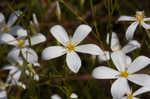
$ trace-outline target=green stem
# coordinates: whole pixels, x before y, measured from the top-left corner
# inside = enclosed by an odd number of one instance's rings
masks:
[[[82,17],[78,15],[78,12],[70,7],[67,3],[62,0],[57,0],[61,3],[65,5],[64,6],[70,10],[77,18],[78,19],[82,22],[86,24],[88,24]]]
[[[147,29],[146,32],[147,36],[148,34],[149,40],[150,38],[150,33]]]

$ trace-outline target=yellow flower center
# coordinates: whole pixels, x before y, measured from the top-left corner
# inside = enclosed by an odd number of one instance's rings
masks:
[[[74,50],[75,48],[75,46],[76,45],[72,44],[72,40],[71,38],[69,42],[66,46],[66,49],[70,52]]]
[[[1,31],[4,32],[8,32],[8,28],[9,29],[7,26],[3,26],[5,27],[2,27]]]
[[[1,88],[5,88],[6,86],[6,84],[2,82],[1,84]]]
[[[123,70],[125,71],[120,73],[120,77],[127,78],[129,75],[128,71],[127,73],[127,68],[126,68]]]
[[[135,14],[136,18],[136,21],[140,23],[142,22],[145,17],[143,10],[142,12],[137,11],[139,12],[136,12],[136,16]]]
[[[25,43],[25,42],[26,41],[22,40],[17,39],[18,43],[17,44],[19,48],[23,47]]]
[[[127,94],[127,99],[133,99],[132,88],[130,91],[130,94]]]
[[[127,97],[127,99],[132,99],[133,97],[133,95],[132,94],[128,94]]]

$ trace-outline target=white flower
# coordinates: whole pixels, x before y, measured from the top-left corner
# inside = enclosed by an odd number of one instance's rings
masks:
[[[70,38],[68,37],[67,33],[63,27],[59,25],[57,25],[53,26],[50,30],[51,34],[56,38],[56,40],[60,42],[63,46],[54,46],[45,48],[42,53],[42,58],[45,60],[47,60],[55,58],[61,56],[67,53],[66,58],[67,65],[72,72],[77,73],[79,70],[81,66],[81,62],[80,58],[76,52],[86,53],[94,55],[98,55],[104,52],[102,52],[102,51],[97,45],[93,44],[88,44],[76,46],[90,33],[91,29],[92,28],[87,25],[80,25],[76,30],[72,38],[68,39]]]
[[[5,84],[3,81],[0,81],[0,99],[7,99],[7,95],[6,88],[10,86],[7,82],[6,80]]]
[[[39,76],[38,75],[35,71],[32,65],[28,64],[27,65],[27,70],[25,71],[27,75],[33,77],[34,79],[34,80],[38,81],[39,80]],[[36,67],[40,67],[38,65],[34,65]]]
[[[27,76],[31,76],[32,77],[36,80],[38,81],[39,79],[38,75],[35,71],[32,65],[30,64],[25,64],[23,60],[19,60],[18,63],[15,64],[13,63],[4,67],[3,70],[9,70],[9,76],[7,80],[7,82],[11,84],[12,85],[16,85],[20,86],[25,89],[26,87],[24,83],[23,85],[23,83],[19,81],[21,76],[23,72],[25,72]]]
[[[132,89],[128,89],[126,93],[126,96],[124,96],[120,99],[140,99],[136,97],[136,96],[144,93],[150,91],[150,88],[144,87],[142,87],[136,91],[135,91],[133,94]]]
[[[126,54],[136,49],[141,47],[140,43],[138,41],[134,40],[129,41],[128,44],[127,44],[123,47],[121,46],[117,35],[115,32],[112,32],[111,40],[110,44],[112,52],[121,51],[125,53]],[[98,59],[99,57],[99,61],[105,61],[110,60],[109,53],[111,52],[107,51],[104,51],[105,54],[103,55],[99,55]],[[110,36],[111,35],[107,34],[107,39],[106,40],[107,44],[109,44],[109,40]],[[131,60],[129,56],[127,56],[129,61]]]
[[[135,17],[127,16],[122,16],[117,20],[120,21],[134,21],[128,28],[126,32],[126,38],[127,40],[131,40],[133,37],[136,27],[140,24],[141,25],[146,29],[150,29],[150,25],[144,22],[146,21],[150,21],[150,18],[145,18],[144,11],[136,11],[136,13]]]
[[[15,12],[11,14],[9,18],[7,23],[5,22],[5,18],[3,14],[4,13],[0,13],[0,31],[4,33],[9,33],[14,32],[15,29],[19,27],[17,26],[12,27],[12,26],[16,21],[18,19],[18,15],[19,16],[23,13],[20,11],[15,11]]]
[[[61,99],[61,97],[57,94],[55,94],[51,96],[51,99]]]
[[[127,63],[125,54],[123,52],[119,51],[118,51],[111,54],[111,58],[118,71],[115,70],[105,66],[101,66],[94,69],[92,75],[94,78],[101,79],[117,79],[112,85],[111,90],[112,96],[120,99],[120,97],[124,95],[128,88],[128,84],[127,80],[128,80],[138,85],[145,86],[149,86],[150,84],[150,76],[146,74],[133,74],[136,72],[144,68],[149,64],[150,64],[150,59],[144,56],[140,56],[136,58],[133,62],[129,63]]]
[[[0,81],[0,90],[5,90],[7,86],[8,88],[9,84],[8,85],[7,80],[5,84],[3,81]]]
[[[18,37],[16,38],[9,34],[6,33],[2,35],[1,40],[4,43],[15,46],[16,47],[12,49],[8,54],[8,58],[10,62],[13,62],[15,60],[20,60],[20,52],[23,56],[25,60],[26,59],[27,62],[31,64],[37,64],[38,59],[38,55],[37,54],[33,49],[27,47],[30,45],[29,42],[29,40],[25,38],[28,38],[26,37],[20,37],[20,38]],[[30,39],[31,45],[31,46],[44,42],[46,39],[44,35],[40,33],[33,35]],[[20,31],[21,33],[21,30]]]
[[[70,98],[75,99],[79,98],[77,97],[79,96],[75,93],[72,93],[70,96]]]

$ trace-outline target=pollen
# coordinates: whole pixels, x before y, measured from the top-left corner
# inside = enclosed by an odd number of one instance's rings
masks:
[[[133,95],[132,94],[128,94],[127,97],[127,99],[133,99]]]
[[[8,28],[9,29],[7,26],[3,26],[5,27],[2,27],[1,31],[4,32],[8,32]]]
[[[76,48],[75,47],[73,44],[69,43],[70,44],[67,44],[66,48],[68,51],[72,51]]]
[[[66,46],[66,49],[71,52],[72,51],[75,49],[75,45],[73,43],[72,45],[72,40],[71,38],[69,42]]]
[[[130,91],[130,94],[127,94],[127,99],[133,99],[132,88]]]
[[[136,21],[140,23],[142,22],[145,17],[144,12],[145,11],[140,12],[142,11],[137,11],[135,17],[136,15]]]
[[[23,47],[25,43],[25,42],[26,41],[22,40],[17,39],[18,43],[17,44],[19,48]]]
[[[127,73],[127,68],[126,68],[123,70],[125,71],[120,73],[120,77],[127,78],[129,75],[128,71]]]

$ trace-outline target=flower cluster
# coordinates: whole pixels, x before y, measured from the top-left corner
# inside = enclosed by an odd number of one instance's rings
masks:
[[[111,92],[113,99],[138,99],[134,96],[150,91],[149,87],[150,85],[150,75],[146,74],[137,74],[135,73],[144,68],[150,64],[150,58],[149,58],[145,56],[138,56],[133,62],[132,59],[126,54],[136,49],[141,47],[140,43],[138,41],[134,40],[132,40],[136,27],[140,24],[146,29],[150,29],[150,25],[144,22],[150,20],[150,18],[145,18],[144,12],[142,11],[137,11],[135,17],[126,16],[122,16],[117,20],[120,21],[134,21],[128,28],[126,32],[126,39],[128,40],[128,44],[123,47],[120,46],[119,40],[115,32],[112,32],[111,35],[111,40],[109,34],[107,35],[107,39],[106,41],[108,45],[110,43],[110,47],[112,51],[113,52],[105,51],[104,52],[105,54],[99,56],[99,61],[107,61],[111,59],[117,70],[115,70],[107,66],[100,66],[95,68],[92,73],[92,76],[97,79],[118,79],[112,84],[111,88]],[[142,87],[136,91],[137,92],[132,93],[132,89],[130,89],[130,87],[128,83],[128,81],[129,81],[138,85]],[[127,94],[126,95],[126,96],[123,95]],[[110,42],[109,41],[110,38]]]
[[[150,58],[143,56],[139,56],[132,61],[131,57],[127,53],[131,52],[141,47],[141,44],[137,41],[132,39],[136,28],[138,24],[142,25],[146,29],[150,29],[150,25],[144,22],[146,21],[150,21],[150,18],[145,18],[144,11],[137,11],[135,17],[121,16],[117,21],[134,21],[128,28],[126,32],[126,38],[128,42],[124,47],[121,46],[118,38],[116,32],[108,33],[106,41],[110,47],[111,51],[105,51],[101,49],[98,45],[94,44],[80,44],[89,34],[93,30],[89,25],[83,24],[79,25],[72,36],[68,35],[65,29],[60,25],[55,25],[50,28],[50,34],[61,44],[48,47],[44,49],[41,54],[43,60],[50,60],[62,56],[66,54],[66,64],[69,70],[74,73],[78,73],[82,65],[82,63],[78,53],[81,53],[93,55],[97,55],[100,62],[104,61],[108,61],[112,60],[113,63],[117,70],[108,66],[100,66],[95,68],[92,73],[92,76],[97,79],[116,79],[111,87],[111,92],[113,99],[136,99],[137,95],[150,91],[150,76],[147,74],[136,74],[136,73],[150,64]],[[22,11],[15,11],[11,15],[6,25],[4,14],[0,13],[0,44],[4,44],[9,45],[13,47],[8,54],[7,57],[10,64],[4,66],[3,70],[9,70],[9,74],[7,79],[5,82],[0,79],[0,97],[7,97],[6,92],[6,88],[12,86],[16,85],[26,89],[26,84],[22,80],[22,75],[25,74],[27,78],[29,77],[37,81],[41,80],[39,76],[34,67],[39,67],[40,63],[38,61],[38,55],[32,46],[42,43],[46,41],[46,37],[41,33],[35,33],[31,36],[28,32],[29,30],[23,28],[22,26],[18,25],[13,26],[17,20],[23,13]],[[142,87],[133,93],[131,88],[128,83],[128,81],[140,86]],[[38,29],[39,24],[34,13],[33,16],[33,23]],[[74,92],[69,96],[73,99],[77,99],[79,97]],[[55,99],[61,99],[61,97],[55,94],[50,98]]]
[[[0,15],[0,21],[1,25],[0,34],[0,44],[6,44],[12,46],[14,46],[13,47],[8,54],[7,57],[10,64],[4,66],[3,70],[9,70],[9,74],[7,79],[6,82],[0,81],[1,83],[1,87],[0,87],[2,90],[0,93],[2,98],[7,97],[5,89],[10,86],[18,85],[19,86],[25,89],[26,89],[26,85],[20,80],[23,73],[24,75],[24,73],[28,76],[38,81],[39,80],[39,76],[38,75],[33,67],[39,67],[40,65],[38,62],[38,57],[37,53],[30,47],[32,46],[43,42],[46,41],[46,37],[41,33],[37,33],[30,37],[28,37],[28,33],[26,29],[19,25],[13,26],[17,20],[19,16],[23,15],[22,14],[22,11],[15,11],[15,12],[11,14],[7,24],[5,22],[5,18],[3,14],[1,12]]]

